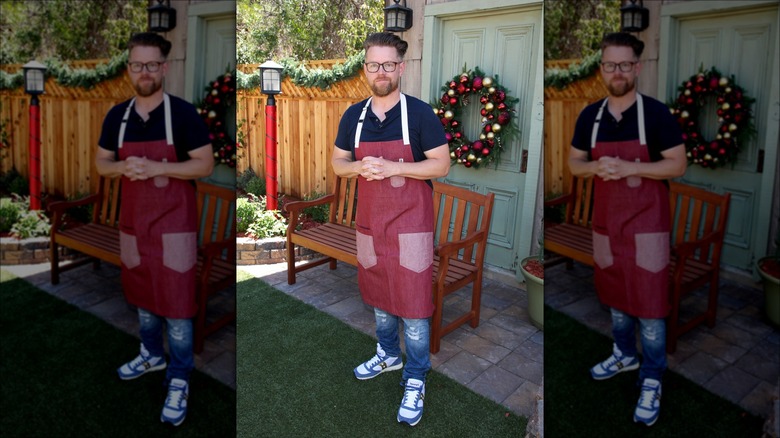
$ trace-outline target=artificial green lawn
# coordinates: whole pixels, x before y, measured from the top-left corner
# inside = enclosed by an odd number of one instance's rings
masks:
[[[626,372],[604,381],[591,380],[589,368],[609,356],[612,350],[612,340],[588,328],[566,315],[545,306],[545,435],[551,437],[596,436],[632,437],[636,436],[715,437],[761,437],[763,420],[746,412],[738,406],[709,392],[678,374],[667,372],[664,378],[660,418],[651,428],[633,421],[633,414],[639,395],[639,389],[636,385],[638,371]]]
[[[163,386],[164,372],[156,372],[132,381],[122,381],[117,377],[116,368],[137,354],[139,341],[96,317],[44,292],[22,279],[16,278],[4,271],[2,275],[0,300],[0,435],[7,437],[48,437],[87,436],[104,437],[204,436],[235,437],[235,391],[206,375],[196,371],[191,378],[189,411],[185,422],[177,428],[159,421],[167,390]]]
[[[376,342],[372,337],[355,330],[339,320],[277,290],[239,270],[237,290],[237,399],[238,405],[237,428],[239,437],[271,436],[320,437],[415,436],[517,437],[525,435],[526,420],[441,374],[432,371],[428,377],[424,416],[419,424],[413,428],[397,423],[396,415],[403,394],[400,371],[387,373],[367,381],[357,381],[352,372],[353,367],[374,355]]]

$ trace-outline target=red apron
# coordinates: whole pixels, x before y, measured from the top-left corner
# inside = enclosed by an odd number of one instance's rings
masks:
[[[433,260],[433,211],[432,190],[425,181],[402,177],[392,177],[379,181],[369,181],[361,178],[358,183],[359,204],[356,218],[358,271],[358,283],[364,303],[404,318],[429,318],[434,310],[431,287]],[[403,140],[376,142],[359,142],[362,126],[371,98],[367,101],[359,120],[355,140],[355,157],[359,160],[367,156],[382,157],[387,160],[413,162],[414,158],[409,140],[405,95],[401,94],[401,105]]]
[[[596,177],[593,219],[594,274],[596,290],[602,303],[634,316],[644,318],[665,318],[669,312],[668,291],[668,271],[670,240],[670,221],[668,189],[662,181],[638,177],[629,177],[614,181],[604,181]],[[598,127],[606,102],[600,108],[593,128],[591,146],[592,161],[604,156],[617,157],[629,161],[649,162],[650,158],[645,135],[644,114],[641,95],[637,93],[638,118],[640,138],[632,141],[606,142],[596,142]]]
[[[183,319],[194,317],[197,308],[195,297],[195,276],[197,256],[197,223],[195,190],[191,182],[175,178],[162,177],[133,181],[122,175],[120,223],[120,240],[122,267],[122,283],[125,296],[129,303],[163,317]],[[164,100],[166,139],[146,142],[123,142],[126,123],[134,103],[134,98],[126,110],[120,130],[118,148],[120,161],[132,156],[146,157],[150,160],[174,162],[178,161],[173,141],[169,96],[165,94]]]

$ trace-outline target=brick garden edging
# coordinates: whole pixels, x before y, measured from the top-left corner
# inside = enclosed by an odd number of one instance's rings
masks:
[[[2,265],[42,264],[42,263],[50,263],[49,252],[50,237],[44,237],[30,238],[20,240],[14,237],[2,237],[0,240],[0,251],[1,255],[0,260]],[[69,260],[76,256],[76,252],[67,248],[59,247],[60,260]]]
[[[245,237],[237,238],[237,249],[236,262],[237,266],[246,265],[271,264],[282,263],[286,262],[286,239],[282,237],[257,240]],[[298,246],[295,250],[295,257],[296,261],[310,260],[321,256],[320,254],[309,249]]]

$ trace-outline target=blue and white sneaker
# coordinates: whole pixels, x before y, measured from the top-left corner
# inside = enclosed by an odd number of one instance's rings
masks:
[[[117,371],[120,379],[125,380],[130,380],[139,377],[148,372],[156,371],[165,369],[167,365],[163,356],[151,356],[142,343],[140,349],[140,353],[136,358],[120,367]]]
[[[395,370],[401,369],[403,365],[401,357],[397,357],[387,356],[380,344],[377,344],[377,350],[376,355],[369,360],[363,363],[354,369],[354,373],[357,379],[362,380],[370,379],[382,373]]]
[[[398,423],[406,423],[412,426],[418,424],[422,417],[423,413],[423,405],[425,394],[425,382],[410,377],[407,381],[403,398],[398,412],[397,419]]]
[[[187,381],[177,378],[173,378],[169,384],[168,393],[161,415],[161,422],[168,422],[178,427],[185,419],[187,412],[187,404],[189,389]]]
[[[616,344],[613,344],[613,354],[607,359],[591,368],[590,372],[594,380],[604,380],[612,377],[619,373],[634,370],[640,367],[639,360],[635,357],[624,356]]]
[[[648,426],[652,426],[658,419],[660,412],[660,404],[662,389],[660,381],[649,378],[645,378],[642,385],[641,392],[634,414],[634,422],[641,422]]]

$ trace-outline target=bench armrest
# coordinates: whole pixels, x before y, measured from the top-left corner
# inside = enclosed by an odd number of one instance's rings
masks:
[[[95,204],[100,200],[100,194],[93,194],[80,199],[69,201],[59,201],[51,203],[47,206],[47,210],[52,213],[52,224],[51,229],[53,234],[58,230],[62,222],[63,216],[68,209],[84,205]]]
[[[476,231],[457,241],[446,242],[438,246],[434,249],[434,253],[440,257],[441,259],[448,258],[455,254],[462,249],[478,243],[485,238],[485,231]]]
[[[722,244],[723,236],[723,231],[714,231],[694,241],[687,241],[672,246],[671,252],[677,259],[673,276],[675,283],[681,284],[683,274],[688,260],[692,258],[697,250],[708,251],[711,245],[715,245]]]
[[[552,207],[557,205],[566,204],[573,200],[573,194],[569,193],[564,195],[558,196],[544,201],[544,207]]]
[[[283,209],[289,213],[287,232],[287,236],[290,236],[297,228],[299,224],[299,217],[302,211],[305,209],[313,206],[322,205],[335,202],[335,194],[329,194],[316,199],[307,201],[295,201],[284,205]]]

